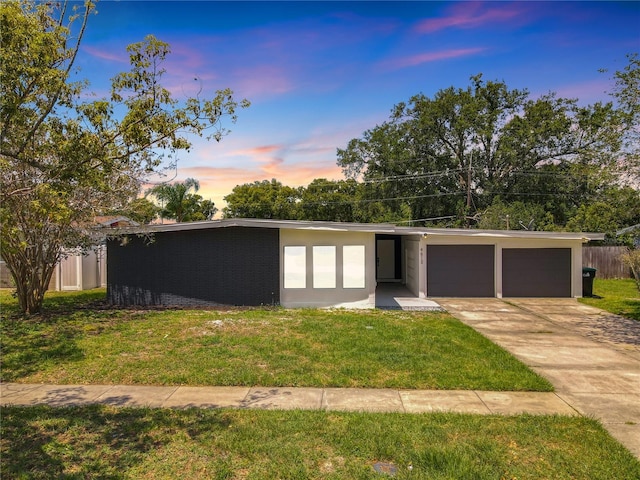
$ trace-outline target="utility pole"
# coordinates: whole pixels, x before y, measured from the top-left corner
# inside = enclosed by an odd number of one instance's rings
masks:
[[[473,151],[471,151],[470,158],[468,167],[467,178],[467,189],[466,212],[466,216],[467,228],[470,228],[470,222],[469,217],[471,206],[471,179],[472,169]]]
[[[467,199],[466,206],[468,211],[470,210],[471,206],[471,173],[472,167],[473,153],[471,153],[469,162],[467,178]]]

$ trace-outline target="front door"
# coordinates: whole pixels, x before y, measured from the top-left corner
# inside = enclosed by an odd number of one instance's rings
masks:
[[[396,243],[394,239],[377,239],[377,281],[392,281],[396,279],[395,248]]]

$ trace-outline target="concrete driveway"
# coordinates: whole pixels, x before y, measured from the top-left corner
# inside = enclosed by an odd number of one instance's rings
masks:
[[[553,384],[557,395],[582,414],[597,418],[614,437],[640,459],[640,322],[626,319],[580,303],[573,299],[441,299],[436,301],[450,313],[511,353]]]

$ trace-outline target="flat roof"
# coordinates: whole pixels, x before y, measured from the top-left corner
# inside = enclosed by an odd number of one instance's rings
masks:
[[[345,232],[351,231],[395,235],[445,236],[484,237],[509,238],[537,238],[590,241],[595,240],[603,240],[605,235],[601,233],[532,231],[520,230],[491,230],[448,228],[408,227],[389,224],[358,223],[319,221],[279,220],[265,219],[236,218],[232,219],[150,225],[133,228],[121,228],[116,230],[125,233],[187,231],[217,228],[240,227],[328,231]]]

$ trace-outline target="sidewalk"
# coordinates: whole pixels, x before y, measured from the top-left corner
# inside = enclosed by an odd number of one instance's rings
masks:
[[[370,389],[334,388],[292,388],[149,386],[111,385],[52,385],[7,383],[0,385],[0,405],[28,405],[47,404],[53,406],[67,406],[97,404],[125,407],[273,409],[293,409],[316,410],[418,413],[429,412],[453,412],[483,414],[504,414],[509,415],[522,413],[576,415],[577,411],[554,393],[548,392],[508,392]]]

